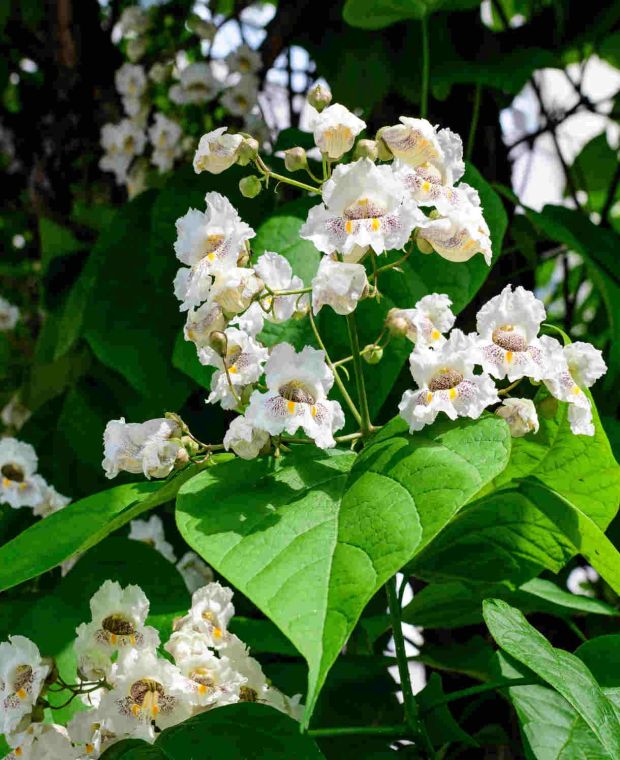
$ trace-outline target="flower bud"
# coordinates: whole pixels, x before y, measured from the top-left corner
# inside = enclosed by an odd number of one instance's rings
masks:
[[[304,169],[308,166],[306,152],[302,147],[294,147],[284,151],[284,156],[285,166],[288,171],[293,172]]]
[[[368,344],[363,350],[362,354],[363,358],[368,364],[372,365],[376,364],[380,362],[383,356],[383,349],[379,346],[375,344]]]
[[[357,144],[354,151],[354,159],[357,159],[367,157],[373,162],[377,160],[378,156],[378,147],[376,141],[368,139],[360,139]]]
[[[408,322],[402,314],[402,310],[398,308],[391,308],[388,313],[385,321],[385,325],[393,336],[397,336],[401,337],[407,335],[410,327]]]
[[[383,127],[377,132],[375,140],[376,142],[378,153],[378,158],[383,161],[391,161],[394,157],[391,151],[386,143],[382,138],[382,134],[387,127]]]
[[[242,166],[244,166],[256,159],[260,147],[258,141],[253,137],[248,135],[244,135],[244,139],[239,147],[238,152],[237,163]]]
[[[222,357],[225,357],[227,352],[228,342],[226,334],[222,331],[212,331],[209,337],[209,343],[212,349],[218,354]]]
[[[262,191],[262,184],[260,180],[257,176],[251,175],[240,180],[239,185],[239,189],[242,195],[247,198],[254,198]]]
[[[426,254],[430,254],[434,250],[432,246],[427,240],[420,237],[416,237],[416,243],[418,248],[421,253]]]
[[[177,455],[174,464],[174,468],[181,468],[185,466],[189,461],[189,455],[188,451],[184,448],[180,448],[177,453]]]
[[[306,101],[320,113],[325,108],[330,105],[332,98],[331,92],[325,85],[317,84],[309,90]]]
[[[507,398],[496,411],[496,414],[507,421],[512,437],[522,437],[531,432],[538,432],[539,427],[539,423],[535,405],[530,399],[522,398]]]

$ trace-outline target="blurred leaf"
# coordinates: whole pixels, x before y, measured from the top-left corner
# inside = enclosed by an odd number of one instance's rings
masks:
[[[93,495],[74,503],[36,523],[0,548],[0,590],[10,588],[53,568],[69,558],[86,551],[112,532],[144,512],[174,498],[182,484],[195,476],[200,469],[199,465],[191,465],[163,482],[152,481],[135,483],[119,486]]]
[[[436,673],[432,673],[426,686],[416,697],[425,727],[433,746],[437,748],[453,742],[476,748],[478,743],[467,733],[462,729],[451,714],[448,704],[436,704],[444,699],[445,695],[441,677]]]
[[[476,421],[439,422],[412,437],[407,434],[404,421],[396,419],[383,428],[357,457],[341,451],[320,452],[302,449],[277,460],[234,461],[201,474],[180,490],[177,500],[177,525],[189,545],[252,601],[288,636],[310,665],[306,721],[310,716],[325,677],[368,601],[385,581],[448,524],[467,500],[506,465],[510,443],[506,425],[496,417],[489,416]]]
[[[598,637],[585,642],[575,651],[575,655],[584,662],[602,687],[620,687],[620,659],[617,655],[620,651],[620,634],[612,634]]]
[[[577,712],[589,727],[609,754],[609,758],[620,758],[620,720],[612,702],[606,696],[590,671],[577,657],[565,651],[553,647],[546,638],[530,625],[520,611],[499,600],[487,600],[484,604],[484,617],[491,634],[500,647],[519,662],[525,665],[556,690]]]
[[[438,10],[452,11],[469,9],[479,6],[479,0],[346,0],[343,10],[343,16],[346,22],[352,26],[364,29],[377,30],[398,22],[413,19],[420,19]]]
[[[601,212],[607,200],[618,162],[618,151],[611,148],[608,143],[606,133],[604,132],[588,142],[574,160],[571,169],[571,174],[577,189],[585,191],[588,196],[587,207],[593,211]]]
[[[182,330],[177,336],[172,356],[172,365],[203,387],[201,388],[209,389],[214,368],[202,365],[198,359],[196,346],[191,342],[185,340]]]
[[[72,231],[45,217],[39,217],[39,234],[42,259],[41,260],[43,271],[47,270],[52,260],[56,258],[70,255],[84,250],[85,244],[79,241],[75,236]]]

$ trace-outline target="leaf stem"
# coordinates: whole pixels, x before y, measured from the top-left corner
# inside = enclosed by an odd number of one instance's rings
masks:
[[[421,20],[422,46],[422,82],[420,104],[420,114],[423,119],[427,118],[428,108],[429,79],[430,77],[430,55],[428,29],[428,20],[425,14]]]
[[[383,735],[396,736],[405,735],[409,727],[405,724],[391,726],[359,726],[343,727],[323,728],[309,729],[307,732],[308,736],[319,737],[358,735]]]
[[[508,386],[498,391],[498,395],[507,395],[516,387],[520,384],[523,378],[519,378]]]
[[[478,125],[481,101],[482,88],[479,82],[475,87],[474,94],[473,108],[472,112],[465,157],[466,161],[469,162],[473,151],[475,137]]]
[[[291,178],[281,175],[270,170],[260,157],[258,155],[255,160],[255,164],[259,170],[267,177],[270,177],[278,181],[283,182],[307,191],[310,192],[319,194],[321,193],[321,189],[305,183],[300,182]]]
[[[330,368],[334,376],[335,381],[357,423],[361,426],[362,418],[357,408],[340,377],[336,368],[331,360],[317,327],[311,309],[308,314],[308,316],[316,339],[319,346],[323,351],[325,355],[326,362]]]
[[[397,580],[395,575],[386,582],[386,588],[397,661],[403,698],[405,719],[413,736],[419,744],[420,748],[424,750],[431,759],[436,757],[432,744],[421,721],[416,700],[412,690],[411,681],[402,628],[401,615],[396,586]]]
[[[524,677],[513,679],[504,679],[489,682],[447,694],[443,698],[427,704],[422,712],[424,715],[438,706],[452,702],[466,697],[473,696],[501,688],[519,686],[536,685],[539,683]]]
[[[364,437],[370,433],[372,428],[365,385],[359,340],[354,312],[352,312],[346,317],[352,351],[353,363],[359,403],[361,412],[361,419],[360,423],[361,431]]]

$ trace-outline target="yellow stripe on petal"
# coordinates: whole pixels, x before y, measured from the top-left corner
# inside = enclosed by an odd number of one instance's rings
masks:
[[[373,218],[371,222],[371,228],[374,232],[375,231],[379,230],[380,226],[380,222],[377,218]]]
[[[456,388],[450,388],[449,391],[449,396],[450,400],[454,400],[458,395],[458,392]]]
[[[506,361],[508,364],[512,363],[513,359],[513,352],[511,351],[507,351],[505,357]]]
[[[437,329],[433,329],[432,333],[431,334],[431,338],[433,341],[437,341],[441,336],[441,334]]]
[[[291,414],[291,415],[295,413],[296,405],[295,407],[295,402],[291,401],[287,402],[288,413]]]
[[[351,220],[348,220],[345,224],[345,230],[347,234],[351,234],[353,229],[353,224]]]

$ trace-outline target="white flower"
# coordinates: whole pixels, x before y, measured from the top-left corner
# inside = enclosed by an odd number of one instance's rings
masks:
[[[256,428],[243,416],[238,416],[231,422],[223,440],[224,446],[227,451],[231,449],[242,459],[252,459],[257,457],[260,452],[267,443],[269,439],[269,434],[265,431]]]
[[[227,323],[220,306],[210,302],[206,302],[197,309],[188,309],[184,332],[185,340],[193,342],[199,348],[210,345],[210,337],[213,332],[221,332],[226,328]]]
[[[298,290],[304,288],[304,283],[298,276],[294,275],[290,264],[285,257],[273,252],[266,252],[259,257],[254,268],[256,274],[271,291],[279,291]],[[293,294],[286,296],[276,296],[266,295],[261,297],[264,318],[270,322],[280,323],[290,319],[297,310],[301,310],[307,302],[307,296],[303,294]]]
[[[386,250],[403,248],[415,227],[426,223],[427,219],[410,198],[404,185],[393,173],[390,166],[377,166],[366,157],[351,164],[337,166],[331,179],[324,183],[322,191],[323,203],[311,208],[306,221],[300,230],[300,236],[311,240],[320,251],[327,253],[338,251],[347,254],[356,248],[369,246],[378,254]]]
[[[15,326],[20,317],[20,313],[18,308],[0,296],[0,331],[5,331],[12,330]]]
[[[190,268],[179,270],[175,279],[175,292],[182,302],[181,310],[185,310],[191,306],[197,306],[208,297],[216,267],[235,267],[247,241],[256,235],[253,229],[241,220],[237,212],[228,199],[216,192],[210,192],[205,195],[206,209],[205,213],[192,208],[176,221],[177,237],[174,247],[177,258]]]
[[[333,160],[337,160],[352,148],[356,136],[366,127],[366,123],[357,117],[341,104],[335,104],[326,108],[320,113],[313,114],[312,126],[315,143],[322,153]]]
[[[33,507],[33,514],[42,518],[44,518],[55,512],[62,510],[71,502],[71,498],[61,494],[52,486],[46,483],[44,479],[40,476],[34,475],[35,479],[37,479],[40,485],[41,501]]]
[[[82,623],[76,630],[77,637],[75,647],[80,672],[89,677],[97,678],[109,672],[112,657],[115,652],[127,652],[133,649],[155,649],[159,644],[159,636],[156,629],[144,624],[149,611],[149,601],[143,591],[136,584],[122,588],[119,583],[106,580],[91,599],[90,604],[92,619],[90,623]]]
[[[492,260],[492,251],[489,228],[484,218],[481,207],[472,202],[465,202],[451,210],[448,215],[437,218],[427,218],[425,222],[421,224],[417,234],[417,241],[425,241],[434,251],[447,260],[458,263],[466,261],[473,257],[476,253],[481,253],[489,266]]]
[[[169,91],[169,97],[172,102],[178,105],[193,104],[202,104],[213,100],[222,87],[213,75],[210,65],[206,62],[197,62],[190,64],[179,73],[179,83],[173,85]]]
[[[569,404],[568,418],[573,434],[594,436],[595,430],[592,420],[592,411],[589,397],[583,392],[583,388],[590,388],[595,381],[605,374],[607,368],[600,352],[588,343],[576,342],[563,347],[557,340],[548,336],[543,336],[540,340],[541,345],[546,354],[547,364],[547,376],[543,378],[544,383],[554,397]]]
[[[408,117],[400,117],[401,124],[385,128],[380,131],[380,136],[395,157],[414,168],[435,169],[440,175],[442,185],[453,185],[464,174],[463,150],[461,138],[449,129],[436,130],[427,120]]]
[[[547,361],[538,336],[541,323],[546,319],[544,304],[531,292],[518,285],[513,292],[511,285],[507,285],[500,294],[492,298],[478,311],[477,318],[478,344],[481,364],[484,370],[498,379],[508,378],[510,383],[522,377],[529,377],[539,382],[547,372]]]
[[[31,411],[20,401],[19,397],[16,393],[3,408],[0,414],[0,418],[5,426],[13,429],[17,431],[27,422],[31,415]]]
[[[179,654],[175,652],[174,636],[178,633],[193,632],[202,636],[208,647],[220,648],[224,644],[228,635],[227,626],[234,613],[234,607],[232,603],[233,591],[229,588],[223,586],[217,582],[213,582],[195,591],[192,596],[192,605],[186,616],[175,621],[173,634],[166,648],[177,659]]]
[[[123,36],[131,35],[140,35],[147,31],[150,25],[150,19],[148,13],[138,5],[134,5],[124,9],[121,15],[119,23]]]
[[[596,593],[592,585],[599,581],[599,574],[590,566],[587,565],[583,567],[575,567],[570,573],[566,582],[567,587],[571,593],[584,596],[595,597]]]
[[[243,75],[258,72],[262,65],[262,60],[260,54],[251,48],[247,44],[243,44],[234,50],[226,57],[225,61],[230,71],[235,73],[239,73]]]
[[[104,171],[114,172],[117,184],[125,184],[129,167],[134,157],[142,153],[146,143],[146,137],[140,126],[130,119],[124,119],[117,124],[105,124],[101,131],[101,144],[105,152],[99,162],[99,167]]]
[[[180,625],[179,621],[175,621],[175,629],[164,646],[164,648],[173,658],[176,664],[180,666],[186,659],[207,654],[211,651],[212,637],[204,634],[192,629],[189,625]],[[229,636],[222,631],[220,641]],[[223,644],[219,643],[218,649],[222,648]]]
[[[237,315],[231,320],[230,324],[237,327],[244,332],[255,338],[263,329],[265,320],[265,312],[258,302],[251,303],[247,310]]]
[[[192,705],[199,707],[221,706],[238,702],[240,698],[240,691],[247,680],[234,669],[228,657],[222,655],[218,656],[206,649],[203,653],[185,656],[177,665],[182,674],[191,682],[191,689],[189,700]]]
[[[409,424],[410,433],[421,429],[426,425],[432,424],[441,411],[453,420],[460,416],[477,419],[486,407],[500,401],[493,380],[485,373],[474,376],[475,352],[471,339],[467,337],[459,330],[453,330],[445,343],[438,348],[416,348],[410,356],[410,367],[412,376],[418,387],[416,391],[406,390],[399,405],[400,416]]]
[[[38,647],[28,638],[21,636],[9,636],[8,641],[0,643],[0,734],[9,734],[23,728],[23,722],[27,720],[40,694],[50,669],[42,660]]]
[[[395,333],[404,335],[419,347],[426,346],[436,347],[442,345],[445,341],[444,333],[448,332],[453,326],[456,318],[451,309],[452,301],[447,295],[434,293],[421,298],[412,309],[402,309],[394,308],[389,311],[386,322],[389,328]]]
[[[104,458],[102,465],[108,478],[114,478],[121,470],[135,474],[142,473],[147,477],[164,478],[173,470],[177,456],[182,448],[180,440],[182,431],[176,421],[165,418],[157,418],[141,423],[126,423],[124,418],[108,421],[104,434]]]
[[[138,97],[143,94],[147,84],[147,78],[143,67],[139,65],[134,65],[130,63],[125,63],[115,72],[115,83],[118,93],[123,96]]]
[[[238,401],[230,386],[232,385],[238,395],[248,386],[258,381],[263,371],[263,366],[268,357],[268,350],[249,335],[234,327],[228,327],[224,332],[226,339],[226,352],[223,357],[211,347],[205,347],[198,350],[198,358],[202,364],[216,367],[217,371],[213,374],[211,382],[211,393],[207,399],[208,403],[221,402],[223,409],[235,409],[238,405]]]
[[[91,710],[85,710],[74,715],[67,727],[68,733],[73,745],[78,747],[81,753],[80,757],[89,758],[98,758],[107,748],[120,739],[107,729],[104,724],[100,722],[97,713]]]
[[[332,260],[329,256],[324,256],[320,263],[316,274],[312,281],[312,307],[315,315],[325,305],[329,305],[337,314],[344,315],[352,313],[369,285],[363,265],[354,263],[343,263]]]
[[[43,500],[42,488],[45,484],[42,478],[36,476],[38,461],[35,451],[31,445],[19,441],[14,438],[8,437],[0,439],[0,503],[6,503],[15,509],[23,507],[34,507],[40,504]]]
[[[182,151],[181,136],[182,138],[182,129],[179,124],[160,113],[155,113],[155,123],[149,129],[149,138],[153,147],[152,162],[158,169],[161,174],[171,170],[174,164],[175,159],[181,155]]]
[[[213,581],[213,572],[210,566],[205,563],[195,552],[187,551],[176,565],[176,568],[183,578],[190,593],[192,593],[201,587]]]
[[[262,288],[262,283],[256,276],[253,269],[226,265],[218,263],[213,269],[213,282],[209,295],[211,300],[219,305],[226,315],[233,315],[245,311]]]
[[[325,362],[324,352],[307,346],[298,354],[289,343],[281,343],[274,347],[265,367],[265,373],[268,390],[265,394],[254,390],[245,417],[252,425],[273,435],[284,432],[293,434],[301,427],[321,449],[335,446],[333,433],[344,426],[345,419],[339,402],[327,400],[327,394],[334,382],[333,374]]]
[[[156,737],[156,729],[161,730],[189,718],[192,712],[189,698],[192,693],[191,685],[176,667],[164,659],[158,658],[154,652],[133,651],[125,658],[116,675],[114,689],[104,694],[97,712],[113,733],[134,736],[152,742]]]
[[[157,515],[153,515],[147,520],[132,520],[130,523],[129,539],[140,541],[151,546],[170,562],[176,562],[176,557],[172,545],[165,538],[164,528],[161,519]]]
[[[509,426],[512,437],[522,437],[531,432],[537,433],[539,429],[539,423],[536,408],[534,404],[530,399],[524,398],[508,398],[503,401],[501,406],[496,410],[496,414],[505,419]]]
[[[241,77],[238,83],[225,91],[220,100],[221,104],[234,116],[245,116],[249,114],[257,103],[259,82],[256,76],[249,74]]]
[[[219,174],[234,164],[237,160],[240,146],[243,142],[243,137],[238,134],[227,134],[227,127],[220,127],[202,136],[193,160],[194,169],[196,173],[207,171],[214,174]]]
[[[25,731],[6,737],[8,743],[13,749],[9,754],[5,756],[5,760],[76,760],[76,751],[72,746],[66,730],[62,725],[44,723],[32,723]]]

